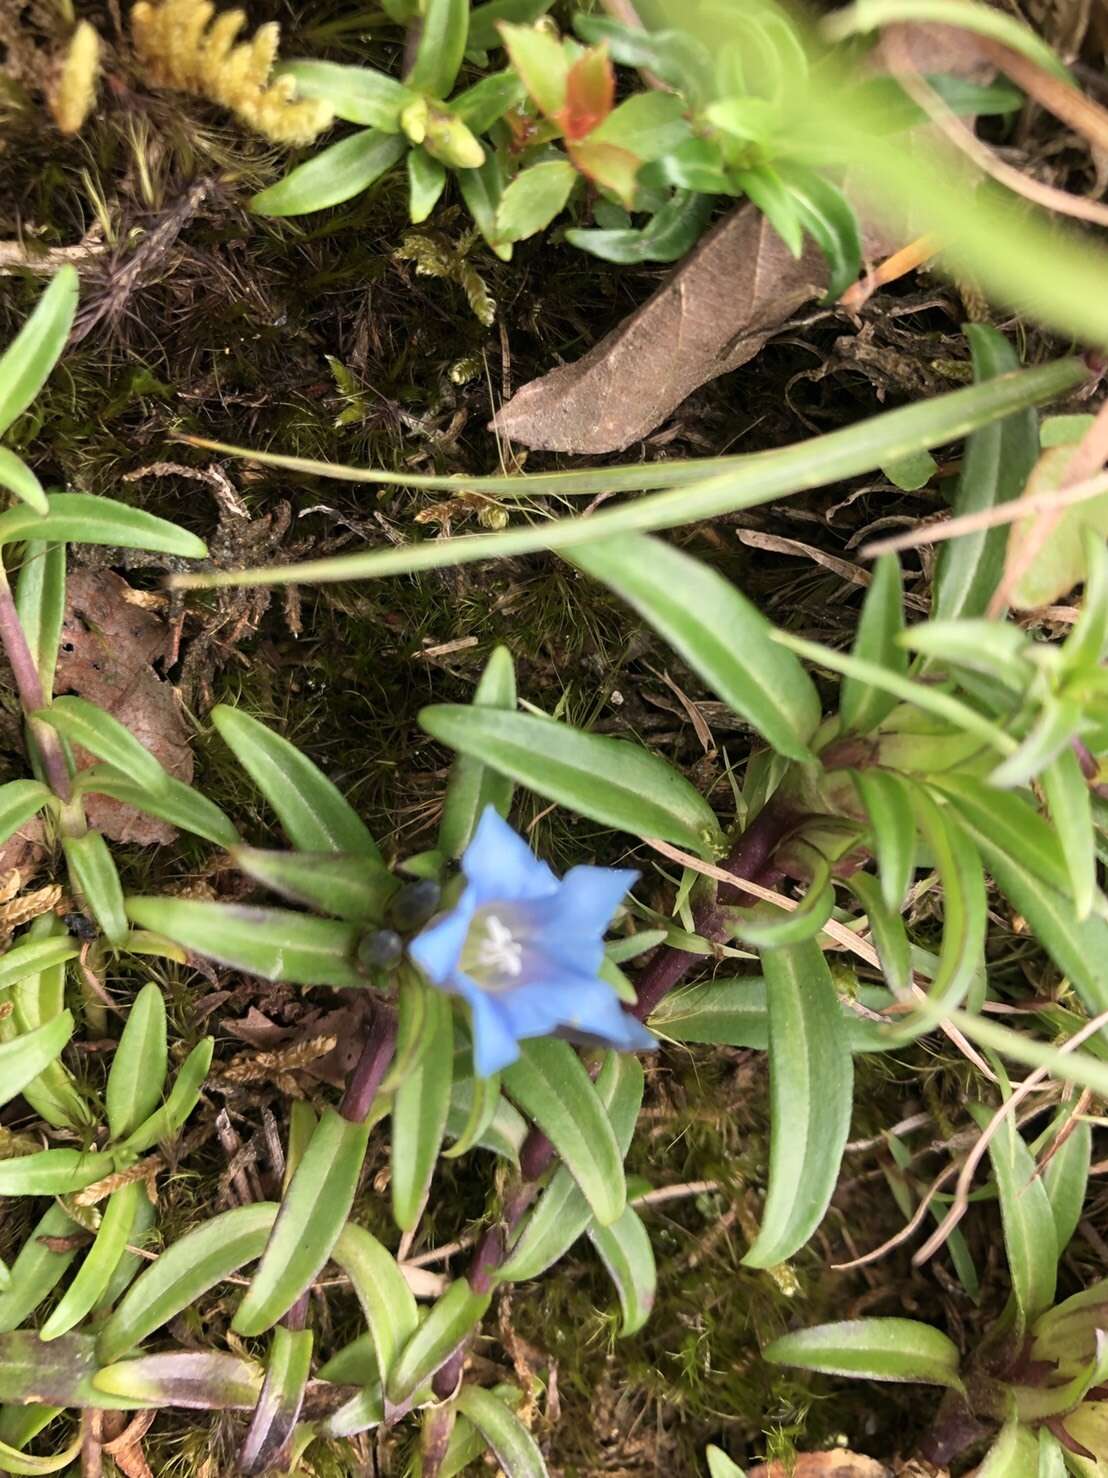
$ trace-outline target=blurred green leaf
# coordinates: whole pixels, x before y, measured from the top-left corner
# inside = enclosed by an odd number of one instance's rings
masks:
[[[47,701],[52,695],[56,660],[61,638],[65,607],[66,575],[66,552],[64,544],[54,544],[29,539],[24,546],[15,588],[15,604]]]
[[[105,1291],[130,1239],[139,1199],[147,1194],[142,1181],[133,1181],[114,1190],[108,1199],[93,1243],[86,1253],[76,1274],[59,1302],[43,1325],[39,1335],[42,1340],[51,1341],[68,1332],[84,1319]]]
[[[51,791],[37,780],[19,779],[0,785],[0,843],[6,841],[28,820],[46,805],[51,799]]]
[[[456,1347],[480,1322],[491,1300],[491,1293],[475,1293],[464,1276],[453,1282],[434,1304],[422,1323],[408,1338],[386,1381],[386,1391],[389,1402],[396,1407],[404,1404],[445,1361]]]
[[[68,933],[61,932],[55,935],[22,941],[0,956],[0,991],[25,977],[74,958],[79,954],[79,947]],[[13,782],[19,784],[36,782]]]
[[[471,1384],[464,1385],[457,1398],[458,1410],[468,1418],[488,1443],[507,1478],[547,1478],[547,1470],[540,1451],[533,1437],[508,1405],[491,1392]]]
[[[1076,1230],[1084,1207],[1090,1169],[1092,1137],[1090,1124],[1084,1117],[1070,1123],[1070,1114],[1062,1114],[1060,1127],[1067,1137],[1055,1150],[1055,1140],[1050,1143],[1050,1157],[1042,1174],[1054,1221],[1059,1258],[1064,1252]]]
[[[320,60],[307,59],[281,63],[275,71],[274,77],[289,76],[296,82],[296,96],[322,100],[329,103],[338,118],[391,134],[399,132],[401,111],[416,97],[413,91],[388,75],[370,67],[346,65]]]
[[[58,1240],[72,1237],[78,1226],[57,1201],[53,1202],[30,1231],[11,1266],[9,1288],[0,1295],[0,1334],[6,1334],[22,1325],[28,1317],[47,1297],[63,1276],[77,1254],[77,1247],[58,1249]]]
[[[930,659],[938,658],[944,665],[965,668],[994,678],[1022,697],[1035,673],[1032,664],[1033,649],[1025,634],[1015,625],[988,620],[982,617],[951,620],[932,620],[915,625],[900,635],[899,644]]]
[[[941,1331],[913,1319],[895,1318],[871,1318],[820,1325],[783,1336],[763,1349],[762,1356],[768,1362],[839,1375],[888,1381],[936,1384],[961,1392],[963,1388],[959,1375],[960,1355],[956,1345]]]
[[[302,851],[327,851],[367,856],[380,863],[381,854],[367,828],[337,788],[309,758],[287,740],[241,710],[218,704],[210,713],[214,727],[276,813],[293,846]]]
[[[500,47],[502,42],[498,28],[500,21],[525,25],[535,22],[551,8],[553,0],[486,0],[486,3],[475,5],[470,12],[467,46],[470,51],[487,51]]]
[[[171,1090],[164,1103],[134,1129],[119,1145],[118,1149],[140,1154],[161,1142],[175,1138],[195,1107],[211,1064],[215,1038],[207,1037],[202,1039],[190,1052],[178,1071]]]
[[[569,62],[563,44],[549,31],[536,27],[500,22],[497,26],[502,45],[506,48],[513,68],[521,78],[529,95],[544,116],[552,120],[565,106]]]
[[[490,805],[503,817],[508,817],[513,791],[511,779],[484,765],[477,755],[459,753],[452,764],[438,835],[438,847],[446,857],[459,858],[467,846],[486,807]],[[509,649],[499,645],[491,653],[470,701],[474,706],[496,708],[511,712],[516,709],[516,685],[513,661]]]
[[[450,1147],[442,1150],[443,1159],[458,1158],[480,1143],[489,1130],[502,1099],[499,1072],[486,1077],[471,1077],[472,1093],[467,1118]],[[451,1102],[447,1104],[446,1131],[449,1134],[450,1110],[454,1103],[452,1082]]]
[[[408,88],[440,99],[448,96],[454,85],[466,47],[470,9],[469,0],[425,0],[421,7],[421,19],[414,58],[404,80]]]
[[[625,1186],[621,1152],[610,1120],[580,1059],[569,1044],[549,1037],[520,1042],[521,1058],[503,1071],[504,1088],[524,1114],[546,1133],[573,1176],[601,1225],[610,1225],[621,1215],[625,1204]]]
[[[815,1231],[823,1217],[837,1181],[839,1165],[850,1125],[853,1080],[852,1059],[836,990],[827,962],[814,939],[805,943],[767,950],[762,957],[769,1011],[771,1133],[767,1192],[759,1233],[741,1261],[749,1267],[771,1267],[793,1255]]]
[[[497,207],[495,228],[498,238],[513,242],[527,238],[545,229],[564,208],[578,177],[577,172],[568,160],[553,159],[532,165],[522,170],[504,190]]]
[[[96,757],[119,770],[141,789],[156,792],[162,789],[168,777],[163,767],[151,752],[133,736],[127,728],[109,713],[78,696],[65,696],[55,700],[51,706],[40,711],[35,717],[53,728],[71,743],[80,745]]]
[[[370,187],[402,158],[408,147],[408,141],[401,135],[369,128],[344,138],[308,159],[275,184],[255,195],[250,202],[250,209],[258,214],[277,217],[296,216],[345,202]]]
[[[308,985],[321,984],[356,988],[367,983],[352,964],[360,931],[352,924],[314,918],[287,910],[159,896],[126,899],[127,914],[138,926],[153,929],[198,954],[265,979]]]
[[[109,1070],[106,1095],[109,1128],[112,1139],[121,1139],[132,1132],[153,1113],[161,1101],[168,1065],[166,1015],[164,1000],[159,986],[151,980],[139,993],[132,1006]]]
[[[71,265],[65,265],[58,270],[39,299],[33,311],[16,336],[0,357],[0,436],[4,433],[37,396],[62,353],[71,328],[78,301],[79,283],[77,272]],[[46,512],[41,504],[36,511]]]
[[[710,807],[679,771],[653,753],[631,742],[582,731],[543,716],[462,705],[435,705],[421,710],[419,723],[432,737],[464,754],[470,754],[546,798],[566,806],[595,821],[644,837],[658,837],[712,856],[720,846],[718,824]]]
[[[750,909],[728,908],[727,914],[733,936],[758,949],[771,949],[800,943],[817,938],[830,918],[835,903],[830,864],[813,850],[813,872],[806,893],[793,910],[787,910],[767,901],[758,903]]]
[[[646,1024],[662,1037],[680,1042],[719,1044],[766,1051],[769,1043],[769,1020],[766,982],[755,975],[733,979],[721,978],[685,987],[669,994],[653,1012]],[[843,1004],[842,1011],[851,1051],[882,1051],[887,1045],[881,1033],[881,1024],[860,1017]],[[859,993],[863,1003],[871,1010],[878,1011],[890,1004],[892,997],[883,989],[866,987]]]
[[[1078,759],[1072,747],[1061,751],[1045,768],[1039,777],[1066,863],[1077,916],[1083,919],[1091,912],[1097,888],[1097,866],[1092,809],[1089,788]]]
[[[468,1048],[455,1056],[454,1079],[446,1127],[446,1137],[461,1142],[462,1136],[472,1127],[476,1104],[487,1095],[487,1086],[493,1079],[478,1079],[472,1076]],[[519,1153],[527,1133],[526,1122],[514,1107],[501,1093],[494,1098],[492,1118],[476,1137],[475,1145],[518,1164]],[[456,1145],[445,1154],[452,1155]],[[498,1074],[495,1080],[499,1088]]]
[[[324,1111],[284,1196],[261,1261],[231,1324],[235,1333],[255,1337],[270,1328],[296,1301],[324,1266],[346,1222],[363,1164],[370,1128],[369,1121],[351,1122],[329,1107]]]
[[[368,855],[353,856],[331,852],[285,852],[238,845],[229,850],[237,867],[250,877],[291,900],[351,922],[378,925],[383,923],[388,902],[399,886],[395,877]]]
[[[261,1474],[279,1465],[288,1466],[283,1460],[297,1423],[311,1369],[313,1333],[310,1329],[293,1330],[278,1326],[273,1332],[262,1389],[248,1430],[238,1454],[238,1462],[243,1474]]]
[[[411,1232],[418,1223],[442,1142],[448,1114],[452,1083],[454,1023],[450,998],[441,991],[424,988],[425,1016],[422,1032],[425,1044],[419,1059],[396,1088],[392,1110],[392,1127],[390,1153],[393,1220],[402,1231]]]
[[[671,152],[691,137],[690,126],[685,118],[686,105],[683,99],[667,91],[651,90],[634,93],[620,102],[588,135],[589,142],[603,142],[626,150],[643,162],[649,162]]]
[[[19,1157],[0,1161],[0,1195],[13,1196],[36,1195],[64,1195],[83,1189],[112,1172],[115,1162],[110,1154],[69,1149],[50,1149]]]
[[[35,473],[11,448],[0,445],[0,487],[7,489],[37,514],[45,514],[48,509],[47,495]],[[0,386],[0,399],[2,399],[2,386]]]
[[[977,1470],[977,1478],[1028,1478],[1037,1471],[1039,1459],[1039,1445],[1037,1435],[1014,1418],[1007,1422]]]
[[[852,655],[902,675],[907,672],[908,656],[898,641],[904,629],[903,588],[899,563],[895,555],[885,555],[877,562],[871,583],[865,597],[852,648]],[[840,710],[844,731],[865,734],[878,727],[896,706],[897,698],[852,676],[847,676],[841,685]]]
[[[414,225],[426,220],[436,205],[445,187],[448,176],[446,166],[422,148],[411,148],[407,155],[407,166],[409,185],[409,218]]]
[[[79,1433],[61,1453],[51,1457],[36,1457],[11,1447],[0,1440],[0,1461],[4,1466],[4,1472],[13,1475],[39,1475],[55,1473],[68,1468],[81,1449],[83,1442],[83,1435]]]
[[[1066,1478],[1067,1472],[1063,1451],[1057,1439],[1046,1426],[1041,1426],[1038,1431],[1038,1464],[1036,1478]]]
[[[746,1478],[744,1470],[739,1467],[716,1446],[709,1444],[705,1451],[709,1474],[709,1478]]]
[[[128,777],[105,765],[96,765],[80,772],[74,783],[75,794],[104,794],[222,847],[233,848],[240,840],[237,830],[222,810],[212,801],[185,783],[166,775],[157,791],[153,792],[140,788]]]
[[[172,523],[141,510],[106,497],[77,493],[53,493],[47,497],[48,511],[41,515],[25,507],[12,508],[0,516],[0,545],[25,540],[82,543],[149,550],[191,559],[204,559],[207,554],[206,545],[194,535]]]
[[[862,263],[861,229],[852,205],[839,187],[815,171],[794,161],[779,161],[778,168],[799,219],[807,233],[813,237],[827,264],[829,276],[825,302],[836,301],[858,277]]]
[[[70,1011],[64,1011],[43,1025],[0,1046],[0,1105],[7,1103],[18,1094],[44,1070],[46,1066],[57,1058],[72,1035],[74,1023]]]
[[[101,832],[91,830],[79,837],[62,836],[62,847],[73,888],[111,944],[118,947],[124,943],[128,932],[121,882],[110,850]]]
[[[93,1386],[106,1394],[168,1406],[205,1410],[251,1410],[255,1407],[263,1382],[263,1368],[255,1362],[220,1352],[175,1351],[166,1353],[146,1355],[104,1367],[93,1376]]]
[[[615,1222],[605,1228],[594,1224],[588,1229],[588,1235],[617,1287],[622,1311],[621,1337],[626,1337],[640,1330],[648,1319],[655,1299],[657,1276],[654,1255],[646,1228],[633,1208],[629,1206]]]
[[[888,906],[877,880],[868,874],[859,872],[844,880],[865,909],[873,942],[877,950],[886,983],[895,996],[907,996],[912,983],[911,946],[901,914]]]
[[[507,69],[482,78],[472,86],[451,98],[451,112],[475,134],[482,134],[507,112],[525,100],[526,94],[522,82],[513,70]],[[476,11],[471,14],[471,30],[477,16]],[[499,35],[495,34],[495,45],[500,46]]]
[[[930,452],[922,451],[892,460],[882,466],[881,471],[890,482],[903,491],[917,491],[928,483],[937,470],[938,465]]]
[[[746,597],[710,568],[661,540],[635,536],[594,544],[567,557],[569,562],[606,584],[636,609],[727,704],[755,727],[774,749],[798,761],[809,758],[808,741],[820,721],[821,707],[816,689],[800,663],[773,643],[769,623]]]
[[[274,1203],[259,1202],[214,1215],[171,1244],[137,1278],[98,1334],[96,1347],[98,1360],[106,1365],[118,1360],[178,1314],[194,1305],[207,1291],[262,1253],[279,1209]]]
[[[376,1238],[352,1221],[348,1221],[336,1241],[331,1255],[336,1263],[349,1277],[369,1326],[379,1374],[383,1380],[392,1372],[398,1357],[419,1326],[419,1315],[413,1295],[394,1258]]]
[[[1052,697],[1047,698],[1019,747],[996,767],[988,777],[990,784],[1000,789],[1027,785],[1041,775],[1071,743],[1081,729],[1084,716],[1082,704],[1076,699]]]

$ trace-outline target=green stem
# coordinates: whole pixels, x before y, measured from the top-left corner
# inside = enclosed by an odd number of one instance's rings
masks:
[[[71,795],[71,781],[60,739],[56,731],[31,716],[46,706],[46,699],[35,660],[28,644],[5,571],[0,562],[0,640],[11,667],[16,687],[34,743],[39,753],[47,782],[60,801],[69,802]]]

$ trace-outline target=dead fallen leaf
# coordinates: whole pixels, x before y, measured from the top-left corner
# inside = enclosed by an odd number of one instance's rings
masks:
[[[167,651],[168,629],[159,615],[129,597],[139,594],[111,570],[76,570],[71,573],[68,581],[66,611],[55,682],[56,694],[75,693],[111,713],[156,756],[170,774],[186,783],[192,779],[193,761],[186,728],[172,685],[160,677],[152,664]],[[106,796],[91,796],[85,801],[89,821],[112,840],[150,845],[173,841],[176,829]],[[74,756],[82,769],[95,761],[79,748]]]
[[[749,1478],[832,1478],[889,1478],[890,1469],[873,1459],[839,1449],[831,1451],[799,1455],[792,1466],[777,1461],[749,1469]]]
[[[797,261],[755,206],[747,202],[720,219],[654,294],[576,362],[561,366],[522,387],[491,421],[489,429],[530,448],[594,455],[622,450],[654,430],[693,390],[752,359],[789,316],[826,291],[828,269],[811,243]],[[947,71],[978,79],[992,70],[967,32],[948,26],[921,25],[891,28],[903,42],[913,65],[923,72]],[[866,229],[866,252],[884,256],[913,233],[905,222],[884,223],[881,231]]]
[[[324,1054],[297,1066],[308,1075],[336,1087],[344,1087],[360,1053],[363,1038],[362,1027],[364,1012],[352,1006],[325,1012],[311,1012],[294,1028],[280,1026],[255,1007],[251,1007],[246,1016],[239,1021],[223,1020],[222,1030],[264,1052],[272,1052],[281,1047],[294,1048],[322,1037],[334,1037],[337,1044]]]
[[[17,869],[26,877],[33,876],[44,863],[49,853],[45,843],[45,830],[41,819],[37,816],[31,818],[10,837],[0,848],[0,876],[8,874],[12,869]]]

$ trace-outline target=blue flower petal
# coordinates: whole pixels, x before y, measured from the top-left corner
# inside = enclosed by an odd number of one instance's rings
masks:
[[[518,1037],[505,1017],[498,1001],[483,991],[467,976],[460,972],[453,978],[456,991],[467,1001],[471,1008],[474,1070],[479,1077],[487,1077],[516,1061],[519,1056]]]
[[[580,936],[602,938],[617,908],[626,894],[641,876],[637,870],[623,870],[583,865],[572,868],[563,879],[547,916],[546,929],[553,938],[570,931],[574,937]]]
[[[410,942],[409,955],[435,986],[448,986],[448,982],[458,963],[477,904],[476,889],[471,885],[465,888],[454,908],[433,921]]]
[[[478,902],[537,899],[555,893],[559,882],[549,867],[535,856],[527,845],[490,805],[485,810],[461,861],[466,878],[476,890]]]

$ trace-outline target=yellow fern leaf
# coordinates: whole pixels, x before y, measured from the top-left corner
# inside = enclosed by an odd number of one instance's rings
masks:
[[[210,0],[137,0],[130,13],[134,47],[151,83],[207,99],[228,109],[255,131],[276,142],[295,144],[310,142],[333,122],[333,111],[325,101],[297,98],[293,80],[284,76],[270,81],[279,46],[279,26],[273,22],[260,26],[248,40],[237,41],[246,23],[245,12],[235,9],[217,13]]]

